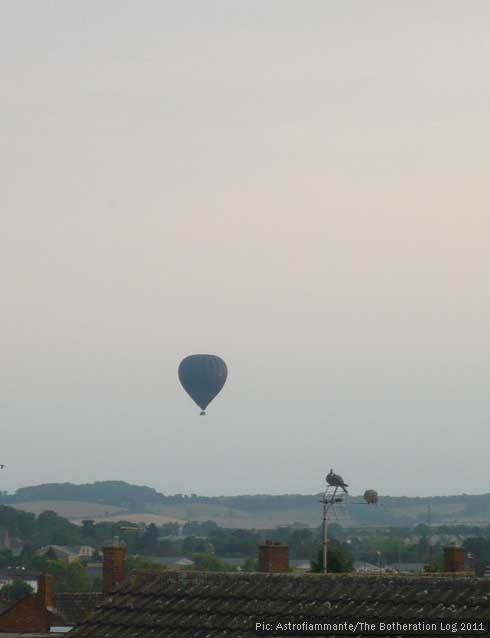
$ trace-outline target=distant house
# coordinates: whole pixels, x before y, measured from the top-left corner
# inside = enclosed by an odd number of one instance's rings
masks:
[[[463,535],[445,534],[440,533],[438,534],[432,534],[428,539],[429,544],[433,546],[442,545],[447,545],[451,544],[460,545],[464,542],[465,538]]]
[[[311,571],[311,564],[310,560],[300,559],[290,559],[289,564],[293,571],[305,573]]]
[[[61,560],[65,562],[70,563],[84,559],[89,560],[95,552],[95,548],[85,545],[73,547],[56,545],[48,545],[39,549],[36,553],[41,556],[46,556],[55,560]]]
[[[167,557],[151,556],[146,557],[154,563],[164,566],[166,566],[170,569],[192,569],[195,565],[194,561],[186,557],[182,556]]]
[[[400,562],[386,565],[386,569],[392,571],[402,573],[424,573],[426,564],[422,562],[408,562],[404,563]]]
[[[74,548],[78,553],[79,558],[82,559],[91,559],[95,552],[95,548],[86,545],[82,545]]]
[[[222,558],[220,556],[220,560],[221,560],[229,566],[227,567],[240,569],[246,561],[246,558],[226,558],[228,557]]]
[[[384,569],[375,564],[363,561],[354,561],[353,568],[354,572],[361,573],[379,573],[380,571],[384,571]]]
[[[168,541],[174,542],[181,541],[185,538],[187,537],[182,534],[182,533],[178,534],[173,534],[161,536],[158,539],[159,542]]]

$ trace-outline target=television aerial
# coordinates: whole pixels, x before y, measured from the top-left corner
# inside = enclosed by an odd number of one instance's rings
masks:
[[[335,508],[345,503],[349,494],[347,489],[348,485],[340,475],[335,473],[332,468],[325,478],[327,485],[322,498],[320,502],[323,504],[323,520],[322,524],[323,538],[322,571],[327,575],[327,542],[328,520],[328,513],[331,509],[335,514]],[[369,489],[364,492],[364,502],[355,502],[350,501],[349,504],[360,505],[378,505],[378,494],[374,489]]]

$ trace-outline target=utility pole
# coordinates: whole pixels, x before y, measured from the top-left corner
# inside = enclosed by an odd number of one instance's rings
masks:
[[[322,547],[322,571],[324,575],[328,573],[327,565],[328,527],[328,512],[330,508],[337,504],[344,503],[344,495],[338,494],[339,487],[337,486],[327,485],[322,498],[320,502],[323,504]]]
[[[323,573],[327,575],[327,501],[324,497],[323,504],[323,557],[322,561]]]
[[[348,496],[347,485],[340,475],[335,474],[331,469],[325,480],[326,480],[327,486],[320,501],[323,505],[322,549],[322,571],[325,576],[328,572],[327,564],[328,542],[328,510],[339,504],[344,504]],[[369,489],[364,494],[364,503],[352,502],[350,504],[361,505],[359,504],[370,505],[378,504],[378,495],[375,490]]]
[[[428,517],[429,539],[429,565],[432,565],[433,559],[433,547],[431,538],[432,534],[431,532],[432,518],[432,507],[430,501],[428,504],[428,513],[427,511]]]

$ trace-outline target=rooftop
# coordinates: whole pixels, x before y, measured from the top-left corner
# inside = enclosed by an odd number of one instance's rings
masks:
[[[296,619],[302,615],[308,618],[356,617],[375,618],[392,616],[419,619],[460,617],[465,618],[490,618],[490,580],[456,576],[435,577],[334,575],[272,574],[175,572],[135,572],[125,584],[103,602],[100,608],[74,631],[73,635],[82,638],[219,638],[251,638],[255,636],[253,622],[259,618],[290,617],[293,613]]]
[[[83,621],[87,616],[103,599],[103,594],[99,592],[84,592],[80,593],[56,593],[54,601],[55,605],[55,609],[59,616],[61,616],[67,625],[73,626]]]

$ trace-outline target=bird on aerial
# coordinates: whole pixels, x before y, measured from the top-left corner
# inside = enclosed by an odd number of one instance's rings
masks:
[[[326,477],[326,482],[330,485],[336,487],[341,487],[345,493],[348,493],[346,489],[348,486],[340,475],[334,473],[332,468],[329,473]]]

